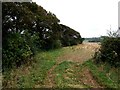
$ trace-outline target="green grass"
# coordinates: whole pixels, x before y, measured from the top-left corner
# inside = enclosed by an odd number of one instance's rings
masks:
[[[35,57],[35,62],[34,62],[30,65],[24,65],[20,67],[9,72],[8,71],[3,73],[4,78],[3,83],[3,87],[6,88],[11,88],[9,87],[18,88],[32,88],[36,86],[34,85],[37,85],[42,86],[44,83],[44,81],[46,77],[46,75],[49,69],[56,64],[56,58],[63,52],[62,49],[57,49],[55,50],[53,52],[53,50],[45,52],[39,52]],[[29,70],[26,70],[27,69]]]
[[[70,68],[70,65],[71,63],[67,61],[65,61],[61,63],[54,69],[54,73],[56,74],[55,80],[57,88],[58,87],[64,87],[65,89],[66,85],[66,82],[63,76],[63,75],[68,68]]]
[[[55,77],[56,87],[61,88],[87,88],[90,86],[87,86],[80,82],[79,77],[80,79],[80,76],[78,72],[80,72],[82,70],[80,64],[76,70],[74,67],[79,64],[72,62],[68,61],[64,61],[58,65],[54,70]]]
[[[111,72],[109,71],[113,68],[111,67],[107,64],[96,65],[97,64],[93,63],[94,62],[90,60],[86,62],[83,64],[83,65],[88,67],[92,73],[94,77],[99,83],[100,84],[107,88],[117,88],[118,86],[118,75],[116,71],[117,70],[115,70]],[[104,67],[102,71],[99,70],[99,68],[103,66],[104,65]],[[110,75],[111,76],[107,76],[108,72]]]

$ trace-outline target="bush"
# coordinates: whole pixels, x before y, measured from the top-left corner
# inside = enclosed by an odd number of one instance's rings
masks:
[[[103,62],[107,62],[113,66],[118,67],[120,67],[120,37],[115,37],[117,38],[113,37],[105,37],[101,43],[101,47],[97,53],[96,51],[94,58],[97,64],[98,63],[102,61]]]
[[[2,53],[3,57],[2,55],[3,59],[2,63],[3,65],[3,69],[8,68],[16,67],[17,65],[17,67],[21,65],[21,64],[26,62],[28,58],[32,55],[32,52],[30,46],[28,45],[27,44],[25,40],[24,38],[23,40],[23,38],[20,34],[16,33],[15,34],[11,34],[7,40],[3,42],[3,55]]]

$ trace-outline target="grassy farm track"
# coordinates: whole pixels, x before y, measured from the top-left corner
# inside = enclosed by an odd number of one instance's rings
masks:
[[[94,64],[91,59],[95,52],[101,46],[96,43],[82,43],[84,44],[76,45],[77,46],[63,47],[64,48],[49,51],[43,52],[38,53],[35,57],[35,62],[29,65],[24,65],[20,67],[9,72],[4,73],[3,78],[4,76],[3,83],[3,87],[6,88],[54,88],[52,87],[59,88],[98,88],[107,87],[112,85],[112,87],[116,87],[116,84],[113,83],[115,83],[114,81],[118,78],[114,78],[114,80],[112,81],[107,77],[103,71],[99,70],[99,68],[95,65]],[[101,73],[103,73],[103,76],[101,76]]]
[[[81,88],[85,88],[90,86],[91,87],[100,87],[99,83],[98,85],[97,83],[93,78],[92,74],[91,74],[87,68],[82,74],[78,71],[77,73],[76,70],[78,70],[82,71],[81,67],[78,66],[80,65],[86,61],[90,59],[91,59],[95,52],[100,46],[96,43],[84,43],[79,45],[68,47],[64,47],[63,49],[63,53],[58,58],[57,56],[56,64],[48,71],[47,76],[46,82],[48,87],[56,87],[55,80],[55,78],[59,78],[59,75],[61,75],[61,78],[62,78],[67,81],[66,82],[62,81],[60,83],[58,79],[57,83],[58,82],[59,82],[58,84],[57,86],[62,87],[62,86],[66,87]],[[61,65],[62,64],[63,64],[63,68],[65,66],[65,74],[63,69],[63,71],[62,70],[59,72],[59,69],[57,72],[58,74],[56,74],[55,69],[60,67]],[[70,73],[76,80],[75,81],[70,77],[69,76]],[[74,84],[72,84],[68,83],[70,81],[69,80],[70,80],[72,81],[70,82]],[[64,63],[69,64],[67,65],[66,66],[64,65],[65,64]],[[81,79],[80,79],[81,77],[85,77]],[[92,83],[92,85],[90,85],[88,84]],[[61,71],[62,71],[62,74],[60,73]],[[84,75],[85,73],[86,75],[86,76]],[[61,66],[60,70],[61,68],[62,68]],[[68,79],[69,79],[68,81],[67,78]],[[86,78],[86,82],[85,80]],[[87,83],[88,85],[86,85]],[[68,67],[70,68],[67,68]],[[73,72],[70,72],[71,71]],[[63,79],[60,79],[61,80]]]

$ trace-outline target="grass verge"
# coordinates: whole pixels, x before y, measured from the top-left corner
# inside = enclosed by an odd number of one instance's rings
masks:
[[[20,67],[9,72],[9,71],[4,72],[3,75],[3,88],[32,88],[37,87],[37,88],[42,86],[44,84],[44,80],[46,77],[47,73],[50,68],[56,64],[56,59],[60,54],[61,56],[62,50],[63,49],[58,49],[54,50],[53,52],[53,50],[45,52],[39,52],[35,57],[35,61],[29,65],[23,65]]]
[[[111,66],[107,64],[102,64],[104,63],[97,65],[91,60],[87,61],[83,64],[84,67],[88,67],[89,69],[92,73],[94,77],[97,81],[98,83],[99,81],[99,85],[100,83],[103,87],[108,88],[118,88],[118,70],[116,68],[112,68]]]

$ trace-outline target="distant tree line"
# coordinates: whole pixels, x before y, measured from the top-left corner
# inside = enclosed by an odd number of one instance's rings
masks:
[[[81,44],[83,40],[78,32],[65,25],[59,24],[60,20],[56,17],[56,15],[43,9],[43,7],[39,6],[35,3],[31,2],[8,2],[3,2],[2,5],[2,38],[3,36],[2,43],[2,49],[3,65],[3,69],[7,68],[17,67],[24,63],[25,63],[31,60],[30,58],[34,55],[36,51],[41,50],[48,50],[58,48],[65,46],[69,46],[79,44]]]
[[[100,42],[101,41],[101,37],[93,37],[91,38],[85,38],[86,41],[91,42]]]

